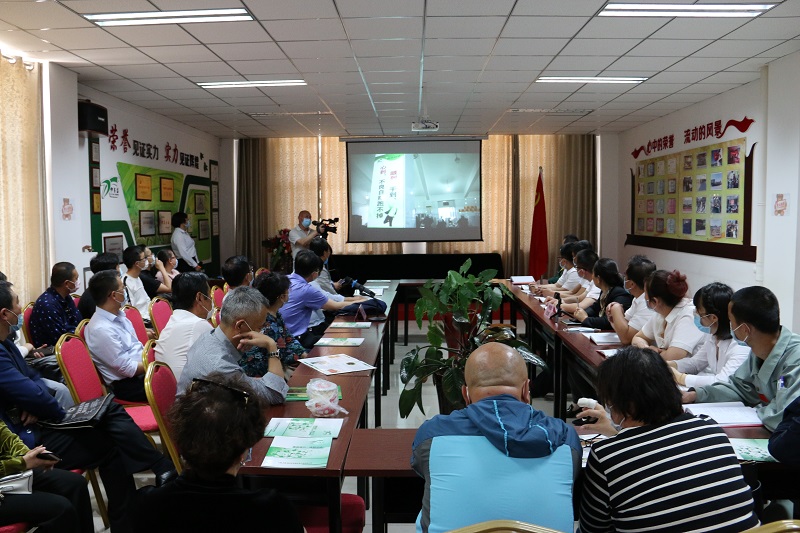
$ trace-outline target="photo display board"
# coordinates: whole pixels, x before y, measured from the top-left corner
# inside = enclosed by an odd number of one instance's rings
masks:
[[[637,162],[634,183],[634,226],[631,233],[637,237],[686,240],[744,246],[744,228],[749,203],[745,197],[745,168],[746,138],[739,138]]]

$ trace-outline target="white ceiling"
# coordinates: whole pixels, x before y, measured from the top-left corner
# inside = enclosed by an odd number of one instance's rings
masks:
[[[780,4],[757,19],[596,18],[605,0],[0,0],[0,49],[20,51],[25,57],[62,64],[78,73],[80,83],[220,137],[264,137],[366,135],[410,135],[410,123],[425,114],[440,124],[439,134],[523,134],[620,132],[759,78],[759,67],[800,49],[800,0],[770,0]],[[82,13],[216,8],[245,7],[258,20],[243,22],[100,28],[80,17]],[[591,85],[533,83],[538,76],[645,76],[651,79],[640,85]],[[309,86],[208,90],[197,87],[195,82],[290,79],[305,79]],[[580,114],[511,112],[511,108],[587,110]],[[719,3],[723,0],[669,0],[674,3]],[[278,115],[252,118],[248,113],[282,113]]]

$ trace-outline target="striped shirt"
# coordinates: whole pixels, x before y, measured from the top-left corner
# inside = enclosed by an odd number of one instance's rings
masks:
[[[738,532],[758,525],[758,520],[753,513],[753,502],[749,488],[743,479],[739,464],[727,436],[718,426],[687,414],[683,414],[662,426],[645,426],[625,429],[615,437],[593,445],[587,464],[580,513],[580,529],[582,533],[614,531],[703,531]]]

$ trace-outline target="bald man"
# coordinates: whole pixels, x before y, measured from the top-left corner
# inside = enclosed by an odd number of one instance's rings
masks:
[[[311,228],[312,217],[310,211],[304,210],[298,214],[298,225],[289,231],[289,238],[292,248],[292,256],[295,258],[299,250],[308,248],[313,238],[319,235],[317,228]]]
[[[418,524],[423,532],[446,531],[489,520],[502,519],[520,520],[562,531],[573,530],[572,484],[580,469],[581,447],[575,430],[560,420],[548,416],[530,406],[529,380],[524,360],[514,348],[498,343],[488,343],[475,350],[467,360],[462,395],[468,407],[446,415],[438,415],[422,424],[414,439],[411,466],[425,481],[425,490]]]

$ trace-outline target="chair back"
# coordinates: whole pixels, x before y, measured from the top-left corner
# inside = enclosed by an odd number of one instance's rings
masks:
[[[264,267],[261,267],[255,271],[255,277],[257,277],[263,273],[269,273],[269,271],[268,269]]]
[[[23,309],[22,313],[23,315],[23,322],[22,329],[26,342],[32,343],[30,335],[30,321],[34,304],[36,302],[29,302]]]
[[[151,363],[155,362],[155,351],[156,341],[151,339],[144,346],[142,354],[142,359],[144,368],[147,369]]]
[[[555,530],[523,522],[511,520],[491,520],[451,531],[450,533],[507,533],[511,532],[516,533],[560,533]]]
[[[147,343],[148,339],[147,331],[142,318],[141,314],[137,308],[126,304],[123,308],[125,315],[132,324],[138,339],[143,345]]]
[[[228,283],[226,281],[223,286],[223,290],[224,294],[227,294],[229,292],[230,288]]]
[[[91,319],[82,319],[78,324],[75,329],[75,335],[79,336],[85,343],[85,329],[88,324],[90,320]]]
[[[572,531],[574,526],[572,500],[573,465],[571,447],[562,444],[550,456],[531,458],[508,457],[483,436],[443,436],[432,438],[429,459],[430,490],[429,531],[448,531],[485,521],[502,518],[535,524],[561,531]],[[530,480],[541,480],[532,485]]]
[[[58,363],[66,384],[69,389],[74,401],[78,403],[94,399],[106,394],[106,390],[95,367],[88,349],[82,338],[73,334],[64,334],[59,340],[55,348],[55,352]]]
[[[157,361],[149,365],[145,375],[144,386],[148,401],[158,425],[163,444],[168,452],[178,473],[181,473],[182,469],[179,453],[171,437],[170,430],[166,415],[174,402],[177,394],[177,381],[169,365],[163,362]]]
[[[81,295],[76,293],[72,293],[71,296],[76,307],[78,306],[80,301]]]
[[[221,309],[216,307],[213,309],[212,316],[210,322],[213,327],[218,327],[220,323],[220,319]]]
[[[215,308],[221,308],[223,299],[224,299],[225,291],[217,285],[211,287],[211,293],[213,300]]]
[[[166,299],[162,297],[156,297],[151,300],[149,307],[149,313],[151,322],[158,336],[162,330],[163,330],[172,315],[173,309],[172,304]]]

